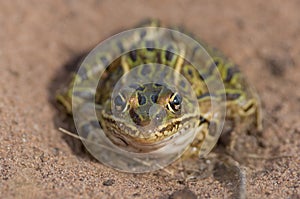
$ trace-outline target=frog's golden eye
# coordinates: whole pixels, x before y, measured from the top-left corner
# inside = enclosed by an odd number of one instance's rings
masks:
[[[167,107],[171,112],[176,113],[180,112],[181,108],[182,101],[182,97],[178,94],[180,93],[175,92],[177,93],[173,93],[171,96],[168,104]]]
[[[114,101],[115,109],[120,112],[123,112],[127,110],[128,106],[128,105],[125,98],[122,94],[118,94],[114,99]]]

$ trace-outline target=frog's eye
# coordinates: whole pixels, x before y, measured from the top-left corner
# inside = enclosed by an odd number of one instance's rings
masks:
[[[170,111],[174,113],[178,113],[181,110],[182,98],[178,93],[173,93],[170,98],[169,102],[167,106]]]
[[[128,106],[126,100],[122,94],[118,94],[114,99],[114,103],[115,107],[116,110],[121,112],[122,110],[122,112],[126,111],[126,110]]]

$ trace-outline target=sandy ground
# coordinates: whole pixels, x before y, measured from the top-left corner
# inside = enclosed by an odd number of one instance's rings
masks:
[[[212,0],[160,1],[156,0],[146,1],[104,1],[100,0],[76,1],[72,0],[50,1],[27,0],[29,1],[0,1],[0,8],[0,134],[0,198],[170,198],[237,198],[240,192],[236,177],[237,168],[229,169],[215,159],[198,163],[205,169],[195,178],[184,178],[176,174],[172,175],[162,171],[144,174],[133,174],[121,173],[105,166],[96,161],[80,148],[73,145],[74,140],[66,138],[58,129],[58,125],[64,124],[53,103],[55,89],[64,82],[57,79],[65,65],[80,54],[92,48],[99,42],[114,33],[134,25],[146,17],[154,17],[160,19],[165,23],[175,25],[183,25],[208,43],[219,48],[237,63],[251,84],[258,90],[265,114],[264,119],[265,128],[258,148],[252,151],[260,157],[246,159],[241,164],[246,172],[246,189],[248,198],[300,198],[300,123],[299,119],[300,107],[300,11],[300,0],[282,1],[278,0],[266,1],[255,0],[249,1],[228,0],[224,1]],[[216,162],[211,172],[206,171],[204,166]],[[171,171],[177,168],[170,166]]]

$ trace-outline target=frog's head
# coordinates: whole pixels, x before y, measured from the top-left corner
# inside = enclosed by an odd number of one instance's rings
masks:
[[[132,84],[130,92],[125,90],[116,93],[109,102],[106,103],[99,116],[101,124],[106,134],[112,142],[130,151],[145,152],[154,150],[166,145],[169,142],[176,136],[183,133],[188,129],[196,126],[198,114],[197,114],[194,101],[187,97],[179,90],[170,89],[166,85],[155,83],[148,83],[144,84]]]

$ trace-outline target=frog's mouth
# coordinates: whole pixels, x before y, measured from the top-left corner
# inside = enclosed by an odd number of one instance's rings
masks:
[[[191,129],[197,127],[198,123],[198,116],[195,114],[185,115],[180,118],[175,118],[168,121],[167,123],[154,126],[150,123],[147,128],[127,123],[129,122],[114,116],[103,114],[100,120],[104,131],[107,137],[116,145],[128,151],[133,152],[144,153],[154,151],[159,149],[178,139],[185,133]],[[152,122],[153,124],[156,122]]]

